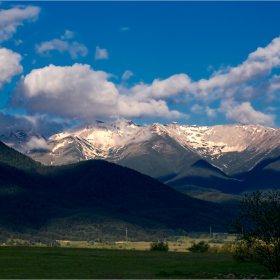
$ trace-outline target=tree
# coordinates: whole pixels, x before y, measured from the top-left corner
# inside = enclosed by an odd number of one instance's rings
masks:
[[[201,253],[208,252],[208,251],[210,247],[210,245],[205,241],[203,240],[197,243],[195,241],[191,241],[192,245],[192,246],[188,248],[186,249],[194,253]]]
[[[154,242],[150,243],[150,251],[168,251],[169,249],[168,243],[167,243],[160,241],[162,242]]]
[[[263,191],[265,192],[257,191],[250,194],[245,194],[245,195],[239,205],[239,213],[236,219],[227,223],[227,226],[230,232],[237,234],[235,251],[233,256],[236,261],[241,262],[251,262],[260,264],[266,267],[273,273],[280,273],[280,191],[276,190]]]

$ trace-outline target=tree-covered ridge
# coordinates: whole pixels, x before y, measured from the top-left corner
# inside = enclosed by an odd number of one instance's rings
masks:
[[[125,227],[129,227],[131,235],[136,239],[157,235],[163,237],[178,230],[190,231],[208,231],[210,224],[218,231],[224,231],[223,222],[230,214],[229,210],[220,205],[192,198],[182,194],[154,179],[138,172],[115,164],[100,160],[92,160],[69,165],[53,167],[46,167],[17,152],[0,143],[0,226],[9,230],[22,233],[35,231],[36,235],[52,233],[51,237],[62,238],[97,238],[103,236],[120,236],[123,232]]]
[[[3,163],[7,164],[21,170],[28,171],[34,171],[38,168],[42,166],[42,164],[37,162],[15,150],[5,145],[4,143],[0,141],[0,162]]]

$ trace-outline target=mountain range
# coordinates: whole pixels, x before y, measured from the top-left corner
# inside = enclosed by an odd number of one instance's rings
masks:
[[[121,238],[127,226],[135,240],[155,239],[174,234],[179,231],[207,231],[210,225],[218,231],[224,231],[224,221],[236,214],[236,205],[243,193],[259,189],[279,188],[280,170],[279,130],[257,125],[227,125],[210,127],[184,126],[176,123],[139,126],[130,121],[108,122],[96,121],[46,138],[30,130],[25,131],[19,130],[0,135],[0,139],[7,144],[0,142],[0,228],[13,233],[46,236],[56,239],[70,238],[80,240],[100,238]]]
[[[22,131],[10,132],[0,137],[6,144],[24,153],[35,160],[47,165],[60,165],[95,159],[100,159],[115,163],[138,171],[186,193],[189,189],[192,194],[195,187],[210,191],[214,190],[224,193],[236,195],[241,194],[249,189],[278,187],[276,181],[269,178],[278,178],[279,167],[278,160],[280,153],[280,130],[259,125],[218,125],[210,127],[181,125],[174,122],[163,125],[156,123],[150,125],[140,126],[130,121],[121,120],[114,122],[95,121],[89,124],[84,124],[67,131],[53,135],[47,139],[31,131]]]
[[[40,235],[54,240],[59,239],[94,240],[98,238],[124,239],[125,228],[129,228],[130,236],[135,240],[156,239],[180,232],[208,231],[210,225],[218,231],[224,231],[224,221],[233,215],[230,207],[193,198],[181,193],[150,177],[128,168],[102,160],[90,160],[68,165],[56,166],[45,166],[20,153],[0,142],[0,226],[1,232],[8,231],[14,236],[22,235],[33,236]]]
[[[171,172],[177,175],[185,168],[190,166],[199,159],[204,159],[224,172],[229,175],[234,175],[248,171],[254,167],[259,162],[267,158],[272,158],[280,155],[280,129],[275,129],[259,125],[218,125],[210,127],[181,125],[177,123],[161,124],[156,123],[144,126],[137,125],[130,121],[108,122],[96,121],[89,124],[84,124],[72,129],[52,136],[47,139],[31,131],[16,131],[0,135],[0,140],[9,146],[26,153],[31,157],[47,165],[61,165],[91,159],[102,159],[126,165],[131,165],[129,158],[138,161],[142,155],[148,155],[152,164],[151,158],[158,159],[164,162],[169,161],[175,156],[178,163],[168,167],[165,163],[164,170],[153,170],[152,165],[138,171],[156,178]],[[138,169],[144,168],[138,165]]]

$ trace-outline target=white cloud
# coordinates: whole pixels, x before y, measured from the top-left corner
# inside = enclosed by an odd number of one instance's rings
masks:
[[[203,112],[203,107],[198,104],[194,104],[191,108],[191,112],[192,112],[196,114],[202,114]]]
[[[97,46],[96,48],[95,55],[95,60],[106,59],[108,59],[108,53],[106,49],[102,49]]]
[[[280,66],[280,37],[273,40],[270,44],[263,48],[259,48],[253,53],[249,54],[248,59],[244,61],[241,65],[234,67],[229,67],[225,70],[215,72],[211,78],[207,80],[206,79],[202,79],[197,82],[192,83],[192,84],[188,91],[193,92],[197,97],[201,97],[205,100],[211,100],[223,98],[223,97],[230,98],[237,94],[241,87],[244,87],[248,82],[255,81],[259,84],[262,82],[262,78],[267,76],[271,73],[272,69]],[[228,93],[228,89],[231,91],[230,97]]]
[[[22,106],[32,113],[48,113],[66,118],[89,120],[96,118],[108,118],[112,116],[119,115],[126,118],[145,116],[149,116],[169,118],[185,118],[188,116],[175,110],[170,111],[165,101],[145,98],[141,100],[133,95],[121,94],[113,83],[108,81],[110,75],[102,71],[94,71],[89,65],[75,64],[73,66],[61,67],[52,65],[39,69],[34,70],[21,80],[10,104],[12,106]]]
[[[41,138],[39,139],[35,137],[32,137],[25,145],[27,149],[27,150],[40,149],[48,150],[50,149],[46,141],[44,140],[46,139]]]
[[[274,93],[280,90],[280,76],[275,75],[270,79],[270,82],[269,86],[270,84],[269,91],[270,93]]]
[[[265,108],[265,112],[270,112],[268,113],[273,112],[277,109],[274,107],[268,106],[270,107]]]
[[[62,36],[61,37],[62,40],[66,39],[70,39],[74,37],[74,32],[73,32],[69,30],[65,30],[65,34]]]
[[[165,79],[156,79],[150,84],[140,83],[129,88],[123,83],[117,87],[114,83],[108,81],[110,75],[102,71],[95,71],[88,65],[75,64],[67,67],[62,67],[51,65],[41,69],[34,70],[23,78],[13,99],[11,104],[21,106],[22,103],[32,113],[41,112],[54,114],[62,117],[88,119],[96,117],[106,118],[117,115],[127,118],[146,116],[169,118],[187,118],[187,115],[175,110],[170,110],[167,103],[174,100],[178,103],[192,102],[191,112],[198,114],[204,114],[209,117],[214,117],[219,113],[223,113],[229,119],[243,123],[257,123],[273,125],[275,116],[270,114],[266,114],[254,109],[251,104],[255,99],[270,102],[276,98],[279,99],[280,81],[279,75],[268,78],[274,68],[280,67],[280,37],[273,40],[270,44],[263,48],[258,48],[255,52],[251,53],[243,63],[235,67],[227,67],[214,72],[209,79],[202,79],[194,82],[188,75],[184,73],[173,75]],[[61,52],[68,50],[72,57],[79,54],[76,50],[70,51],[70,44],[66,41],[56,39],[36,47],[38,52],[45,53],[55,48]],[[107,50],[96,47],[95,59],[108,59]],[[221,99],[221,107],[217,109],[211,109],[211,102]],[[122,76],[123,80],[128,79],[133,73],[128,70]]]
[[[174,75],[164,80],[156,79],[150,84],[141,83],[129,89],[122,89],[123,92],[127,91],[131,94],[138,100],[160,99],[163,100],[172,98],[177,103],[186,103],[192,101],[204,102],[205,106],[205,113],[209,116],[214,117],[217,111],[210,109],[209,104],[216,100],[233,100],[242,106],[239,109],[247,107],[250,112],[250,116],[254,116],[254,119],[250,119],[247,115],[247,121],[258,120],[263,123],[273,123],[271,116],[261,115],[262,113],[257,111],[254,115],[246,103],[261,98],[269,103],[275,100],[275,94],[278,94],[277,100],[279,99],[280,79],[276,76],[269,80],[268,77],[271,73],[273,68],[280,68],[280,36],[274,40],[264,48],[258,48],[255,52],[251,53],[243,63],[235,67],[225,67],[213,73],[209,79],[201,79],[197,81],[192,81],[188,75],[184,74],[180,74]],[[193,113],[199,107],[193,107]],[[237,120],[237,116],[233,116]]]
[[[165,101],[161,100],[150,99],[146,100],[140,100],[134,96],[119,95],[118,105],[119,109],[118,108],[119,115],[128,118],[144,116],[151,116],[155,117],[171,119],[178,118],[183,118],[187,119],[189,116],[183,113],[181,113],[175,110],[169,110],[169,109]]]
[[[130,143],[138,143],[147,141],[151,139],[152,137],[152,136],[151,132],[147,129],[148,130],[144,129],[146,130],[141,130],[140,134],[139,132],[137,136],[138,137],[133,138],[135,139],[130,140]]]
[[[177,74],[163,80],[155,79],[151,85],[143,84],[144,83],[137,85],[131,89],[132,92],[140,96],[145,96],[148,98],[169,98],[183,93],[190,95],[195,99],[206,102],[210,102],[221,99],[229,99],[235,97],[237,94],[240,101],[242,97],[246,100],[254,98],[260,94],[266,94],[261,91],[264,76],[268,76],[271,72],[273,68],[280,67],[280,37],[273,40],[269,45],[264,48],[259,48],[254,52],[249,55],[247,60],[245,60],[242,64],[235,67],[227,67],[213,73],[213,75],[208,79],[202,79],[196,82],[191,80],[187,74]],[[247,84],[255,80],[256,86],[251,87]],[[247,94],[243,94],[245,90]]]
[[[59,39],[52,39],[54,40],[44,42],[39,45],[36,45],[36,52],[40,54],[47,55],[49,54],[49,51],[53,50],[57,50],[61,53],[65,53],[63,52],[68,51],[73,59],[77,59],[79,55],[83,56],[83,57],[87,55],[88,53],[86,46],[77,42],[70,43],[66,41],[63,41]]]
[[[126,70],[122,76],[122,80],[127,80],[132,76],[134,75],[130,70]]]
[[[244,102],[240,104],[232,100],[227,100],[222,102],[221,101],[221,106],[219,110],[222,112],[225,112],[226,117],[235,121],[236,122],[244,124],[261,124],[270,126],[274,126],[274,123],[275,115],[267,114],[265,114],[259,111],[254,110],[254,108],[252,107],[250,102]]]
[[[208,106],[206,106],[205,111],[208,117],[212,118],[216,117],[217,113],[216,115],[216,110],[214,109],[212,109]]]
[[[18,26],[23,25],[23,22],[26,20],[32,21],[36,21],[40,12],[40,8],[39,7],[31,6],[17,6],[19,7],[15,7],[8,10],[0,10],[0,43],[4,41],[8,40],[12,38],[13,34],[15,34]]]
[[[4,48],[0,48],[0,89],[2,88],[4,83],[6,83],[10,82],[13,76],[20,74],[23,70],[22,66],[20,64],[21,58],[20,54],[16,53],[11,50]]]
[[[14,40],[16,46],[17,46],[23,43],[23,41],[19,39],[20,40]]]
[[[130,89],[130,90],[139,100],[152,98],[153,99],[163,99],[178,95],[185,92],[186,89],[190,86],[191,82],[190,78],[185,74],[177,74],[163,80],[155,79],[151,85],[149,85],[141,83],[137,85]]]
[[[194,104],[191,108],[191,112],[195,114],[201,115],[205,113],[206,113],[207,116],[211,118],[216,117],[216,110],[214,109],[212,109],[208,106],[207,105],[204,109],[204,107],[198,104]]]

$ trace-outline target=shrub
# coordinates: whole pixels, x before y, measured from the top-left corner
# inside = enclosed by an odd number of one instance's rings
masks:
[[[154,242],[150,243],[150,251],[168,251],[169,249],[168,243],[167,243],[160,241],[162,242]]]
[[[217,253],[221,251],[220,247],[218,245],[215,245],[211,246],[208,250],[209,253]]]
[[[205,241],[203,240],[198,243],[194,242],[196,241],[191,241],[192,245],[192,246],[188,248],[186,249],[194,253],[201,252],[201,253],[205,252],[209,252],[208,251],[210,247],[210,245]]]
[[[235,250],[233,243],[231,242],[226,242],[221,246],[220,251],[223,252],[234,252],[234,248]]]

